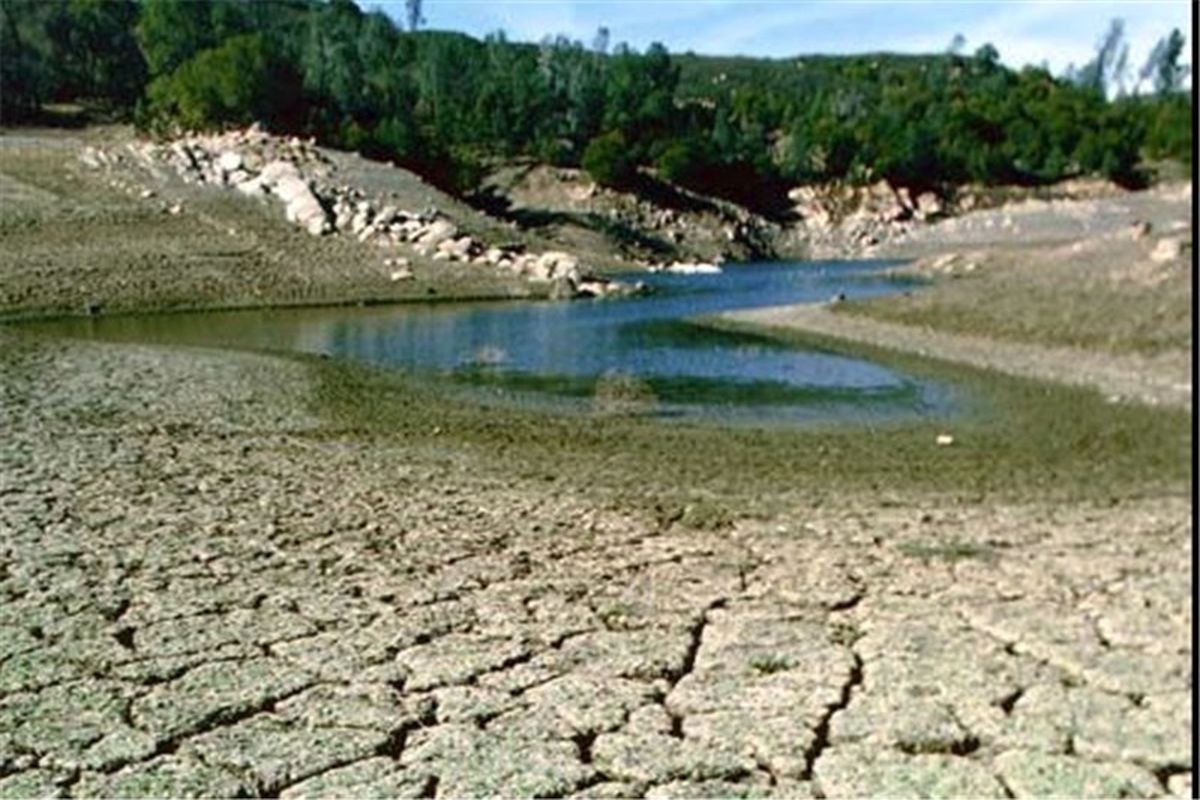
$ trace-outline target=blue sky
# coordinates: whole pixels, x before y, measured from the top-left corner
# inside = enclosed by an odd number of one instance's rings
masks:
[[[536,41],[547,35],[563,34],[589,42],[600,25],[609,27],[613,43],[624,41],[640,49],[654,41],[662,41],[670,51],[783,57],[808,53],[849,53],[884,50],[898,52],[935,52],[944,50],[957,32],[966,36],[968,53],[987,41],[997,47],[1004,62],[1013,66],[1046,61],[1056,74],[1069,63],[1082,64],[1092,57],[1097,42],[1113,17],[1124,18],[1133,68],[1140,67],[1154,42],[1175,26],[1190,37],[1191,3],[1186,0],[1137,0],[1121,2],[1102,0],[1001,0],[990,2],[971,0],[841,0],[835,3],[812,0],[547,0],[423,0],[427,28],[456,30],[479,36],[501,28],[514,40]],[[404,0],[369,0],[363,5],[383,8],[400,20],[404,13]]]

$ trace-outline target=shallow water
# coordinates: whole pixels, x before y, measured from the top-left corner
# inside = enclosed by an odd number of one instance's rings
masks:
[[[454,385],[475,396],[499,402],[543,405],[565,409],[615,408],[669,417],[717,417],[725,421],[794,422],[946,415],[954,408],[951,390],[867,360],[788,345],[757,335],[718,331],[689,322],[687,318],[740,308],[826,300],[839,292],[853,298],[896,292],[909,283],[881,272],[882,262],[776,262],[730,265],[720,274],[682,275],[662,273],[644,276],[655,292],[648,297],[598,301],[482,303],[248,311],[87,319],[53,323],[63,333],[99,338],[278,349],[324,354],[398,368]]]

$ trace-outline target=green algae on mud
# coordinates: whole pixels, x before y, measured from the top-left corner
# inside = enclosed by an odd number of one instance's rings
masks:
[[[1016,378],[871,347],[776,330],[753,329],[784,342],[814,344],[834,351],[867,356],[915,374],[948,382],[971,398],[971,409],[960,417],[863,425],[828,425],[812,428],[752,428],[688,422],[669,424],[639,416],[559,414],[487,404],[449,394],[446,390],[387,370],[323,359],[310,359],[316,379],[311,401],[330,424],[324,435],[352,435],[424,445],[461,455],[472,468],[502,478],[539,479],[568,491],[653,510],[666,524],[692,516],[717,526],[734,517],[769,513],[776,505],[867,495],[883,502],[930,495],[962,502],[1048,500],[1109,502],[1185,491],[1190,479],[1190,418],[1186,412],[1107,402],[1098,392]],[[720,321],[704,321],[719,328],[745,330],[746,326]],[[954,444],[940,447],[935,439],[943,432],[954,436]]]

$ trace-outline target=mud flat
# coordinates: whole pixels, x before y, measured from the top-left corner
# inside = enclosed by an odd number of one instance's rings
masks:
[[[1096,502],[959,502],[919,493],[844,493],[837,503],[804,489],[776,497],[770,513],[715,515],[696,499],[676,505],[664,491],[657,509],[590,488],[592,462],[550,476],[515,442],[508,453],[447,429],[392,436],[312,400],[329,392],[320,367],[252,354],[54,341],[4,333],[0,470],[4,558],[0,682],[0,790],[5,796],[252,795],[701,795],[855,796],[898,791],[958,795],[1187,795],[1191,781],[1189,507],[1183,493]]]
[[[363,367],[269,354],[63,340],[0,329],[0,797],[225,796],[652,796],[1192,796],[1190,419],[1182,409],[1110,402],[1098,392],[956,369],[962,390],[986,400],[974,417],[862,429],[730,430],[614,416],[561,417],[452,402],[428,387]],[[913,369],[946,369],[907,355]]]

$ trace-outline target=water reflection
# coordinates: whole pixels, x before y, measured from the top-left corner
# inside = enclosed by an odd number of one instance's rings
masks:
[[[349,358],[401,368],[514,401],[569,405],[590,399],[603,376],[633,376],[657,399],[656,411],[671,415],[798,421],[850,416],[885,417],[948,412],[951,398],[947,390],[862,359],[784,345],[755,335],[717,331],[688,322],[686,318],[738,308],[828,299],[838,293],[857,298],[897,291],[905,282],[881,273],[879,262],[737,264],[716,275],[650,275],[655,294],[646,298],[565,303],[535,302],[255,311],[86,320],[59,324],[96,337],[286,349]]]

